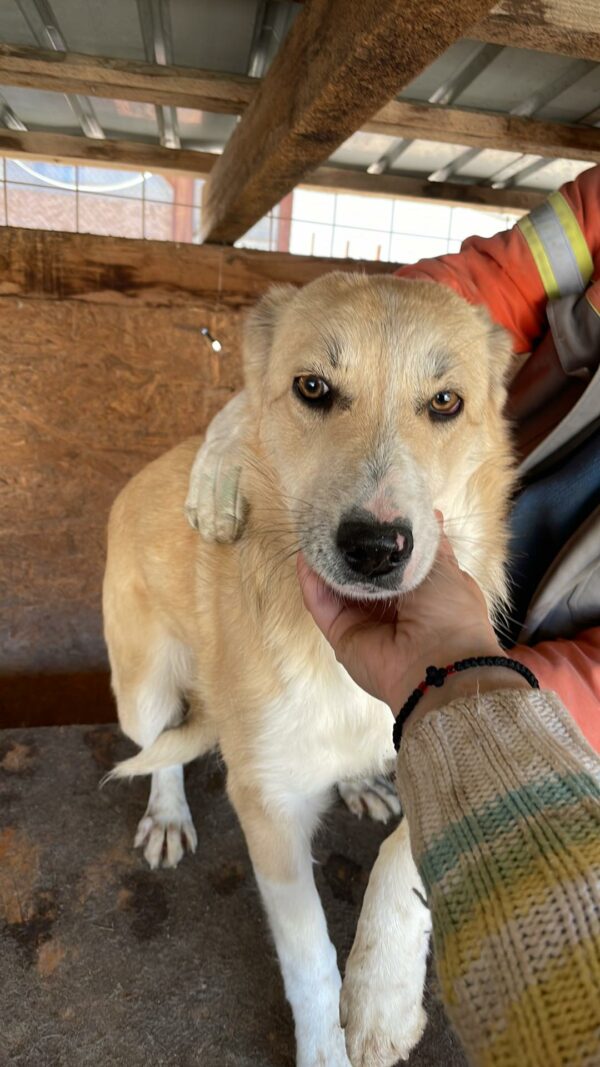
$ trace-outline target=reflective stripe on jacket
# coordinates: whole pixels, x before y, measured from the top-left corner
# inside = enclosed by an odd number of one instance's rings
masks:
[[[434,281],[451,287],[471,303],[486,305],[494,321],[505,327],[513,337],[516,354],[531,352],[547,329],[546,306],[548,300],[581,292],[592,282],[600,280],[600,165],[584,172],[511,229],[489,238],[472,237],[464,242],[459,252],[400,268],[398,276]],[[587,297],[600,315],[600,282],[588,290]]]
[[[511,229],[488,239],[473,237],[464,242],[460,252],[400,268],[398,275],[448,285],[471,303],[486,306],[493,320],[512,334],[515,354],[533,352],[511,385],[513,414],[522,419],[523,471],[530,477],[594,429],[600,417],[600,351],[596,315],[600,321],[600,165],[585,171]],[[568,543],[535,592],[520,640],[536,640],[536,635],[551,631],[552,640],[543,640],[532,649],[519,644],[512,653],[537,673],[543,686],[556,690],[588,739],[600,752],[600,625],[568,640],[562,640],[565,617],[571,624],[565,633],[590,625],[590,615],[595,612],[594,623],[600,622],[600,514],[594,513]],[[567,390],[573,395],[565,412],[564,406]]]

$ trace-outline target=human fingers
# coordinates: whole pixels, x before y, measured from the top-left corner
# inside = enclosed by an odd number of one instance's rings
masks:
[[[336,648],[349,630],[356,626],[367,625],[379,625],[395,621],[396,613],[395,602],[382,604],[364,603],[345,599],[325,583],[308,565],[302,553],[298,553],[297,570],[305,605],[319,628],[332,646]]]
[[[435,513],[442,528],[438,552],[430,572],[421,585],[398,602],[397,643],[403,645],[407,661],[412,658],[415,671],[422,674],[429,662],[448,662],[474,655],[495,655],[501,652],[490,620],[488,605],[481,589],[475,580],[460,567],[451,543],[443,530],[442,516]]]
[[[391,677],[398,671],[398,653],[395,647],[395,631],[396,609],[395,603],[359,603],[345,600],[329,588],[315,572],[311,570],[303,556],[299,553],[297,568],[305,606],[333,649],[337,659],[360,686],[379,698],[385,700]]]

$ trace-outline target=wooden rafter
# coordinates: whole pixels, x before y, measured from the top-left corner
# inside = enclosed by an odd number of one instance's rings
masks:
[[[229,243],[235,241],[313,169],[325,161],[338,146],[460,36],[466,28],[492,8],[488,0],[458,0],[444,7],[436,0],[368,0],[312,0],[302,10],[274,60],[255,97],[236,128],[205,187],[203,205],[203,239]]]
[[[93,166],[149,171],[177,177],[188,176],[207,178],[219,157],[213,154],[182,150],[173,150],[140,142],[100,141],[67,135],[0,130],[0,156]],[[544,198],[542,194],[527,190],[516,189],[498,190],[478,184],[433,182],[391,174],[371,175],[362,170],[324,166],[307,175],[301,185],[381,196],[407,197],[448,203],[476,205],[493,209],[530,210]]]
[[[0,84],[50,91],[197,109],[212,112],[239,114],[245,109],[255,94],[260,81],[246,76],[171,66],[162,66],[142,62],[5,44],[0,44]]]
[[[391,101],[363,125],[363,129],[395,137],[422,138],[432,141],[451,143],[482,149],[491,148],[556,157],[600,162],[600,129],[588,126],[539,121],[510,115],[396,101]]]
[[[517,189],[495,189],[490,186],[463,183],[435,182],[388,173],[376,175],[352,169],[329,167],[322,167],[306,177],[301,187],[326,189],[379,196],[403,197],[413,199],[432,200],[451,205],[471,205],[496,210],[500,209],[521,212],[530,211],[544,200],[544,194],[533,191]]]
[[[363,125],[363,130],[399,137],[457,144],[483,149],[492,148],[531,153],[552,158],[568,158],[600,162],[600,129],[596,127],[540,121],[495,113],[442,107],[392,100]],[[125,169],[146,169],[173,174],[185,173],[203,177],[209,174],[218,157],[214,154],[189,150],[170,150],[152,143],[108,140],[97,141],[77,136],[41,131],[25,132],[0,129],[0,155],[36,159],[67,159],[72,162]]]
[[[521,0],[503,0],[490,14],[469,30],[466,36],[486,42],[519,48],[526,48],[600,62],[600,24],[598,0],[545,0],[541,3],[525,2]]]
[[[55,133],[14,131],[0,128],[0,156],[57,162],[68,162],[81,165],[179,175],[183,173],[206,178],[218,157],[213,154],[182,149],[172,150],[159,145],[142,142],[99,140]]]
[[[0,82],[32,88],[145,101],[154,104],[191,107],[224,113],[241,113],[255,96],[260,80],[242,76],[94,57],[0,44]],[[484,149],[491,147],[546,156],[600,161],[600,131],[594,127],[535,120],[485,111],[445,108],[428,104],[394,100],[386,104],[363,124],[363,130],[398,137],[453,143]],[[36,145],[41,154],[38,158],[63,158],[102,165],[136,169],[143,167],[161,172],[208,175],[215,156],[184,151],[176,155],[140,142],[108,141],[87,144],[83,139],[39,131],[16,138],[9,132],[3,155],[10,150],[34,158]]]
[[[239,114],[248,106],[259,86],[259,80],[242,75],[192,69],[187,67],[161,66],[133,60],[57,51],[14,44],[0,44],[0,84],[36,89],[199,109],[213,112]],[[600,23],[598,19],[598,0],[544,0],[543,4],[525,4],[518,0],[504,0],[479,22],[465,30],[465,35],[475,39],[517,48],[521,47],[592,60],[600,61]]]

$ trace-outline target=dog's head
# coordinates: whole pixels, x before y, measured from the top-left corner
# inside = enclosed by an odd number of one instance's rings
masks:
[[[490,432],[500,425],[510,351],[507,335],[492,325],[487,314],[436,283],[335,273],[327,275],[300,290],[287,286],[274,288],[249,315],[245,338],[246,385],[258,428],[261,453],[275,473],[283,501],[306,559],[328,584],[347,595],[368,598],[386,597],[415,588],[431,569],[440,535],[433,508],[441,505],[447,515],[449,496],[463,494],[465,485],[489,453]]]

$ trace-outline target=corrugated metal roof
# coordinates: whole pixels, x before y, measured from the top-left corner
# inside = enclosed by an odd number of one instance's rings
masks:
[[[221,72],[263,74],[301,6],[284,0],[72,0],[4,0],[0,6],[0,39],[5,42],[128,59],[149,60]],[[600,64],[555,55],[460,40],[426,69],[398,98],[404,100],[450,103],[455,106],[575,123],[583,120],[600,124]],[[0,93],[12,113],[4,112],[5,125],[20,121],[28,129],[152,142],[220,152],[235,126],[236,117],[140,103],[77,97],[0,85]],[[494,149],[476,150],[419,139],[409,142],[376,134],[356,133],[331,156],[334,164],[410,176],[446,178],[543,190],[555,188],[590,164],[547,159]]]

